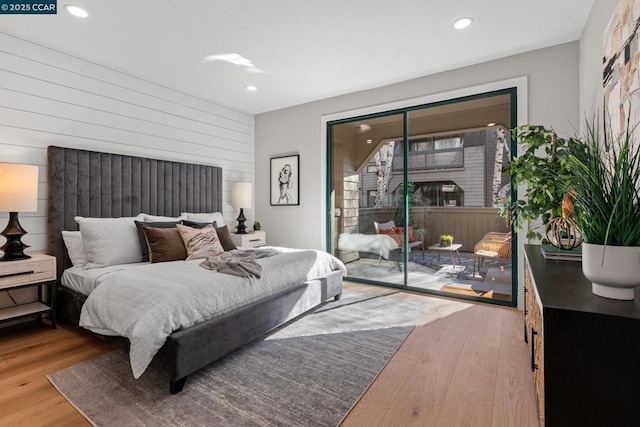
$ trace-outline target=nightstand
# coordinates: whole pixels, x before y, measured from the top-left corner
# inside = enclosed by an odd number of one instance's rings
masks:
[[[50,313],[52,329],[56,327],[55,299],[56,293],[56,257],[44,254],[33,254],[30,259],[0,262],[0,292],[29,287],[37,286],[37,301],[0,309],[0,322],[26,317],[35,316],[39,319],[46,313]],[[44,300],[42,286],[49,286],[48,302]]]
[[[266,245],[266,233],[263,229],[245,234],[237,234],[231,233],[230,235],[235,245],[239,248],[251,248],[258,247]]]

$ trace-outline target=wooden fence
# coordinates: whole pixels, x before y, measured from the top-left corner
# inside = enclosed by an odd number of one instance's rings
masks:
[[[462,244],[461,251],[472,252],[476,243],[488,232],[509,232],[503,217],[498,216],[498,208],[470,207],[415,207],[411,208],[413,222],[416,228],[426,229],[425,245],[429,246],[439,242],[439,235],[449,234],[454,236],[454,243]],[[390,207],[386,208],[359,208],[359,233],[370,234],[375,233],[373,222],[384,222],[395,219],[397,208]]]

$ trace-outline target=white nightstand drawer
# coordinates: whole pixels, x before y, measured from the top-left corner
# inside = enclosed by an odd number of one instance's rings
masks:
[[[235,245],[239,248],[249,248],[262,246],[266,246],[266,233],[263,229],[249,233],[245,234],[230,234]]]
[[[31,259],[0,262],[0,289],[8,288],[35,283],[51,281],[56,280],[56,267],[55,258],[51,256],[42,254],[33,254]]]

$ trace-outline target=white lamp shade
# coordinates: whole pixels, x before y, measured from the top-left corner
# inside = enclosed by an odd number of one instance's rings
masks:
[[[232,186],[232,206],[235,208],[250,208],[252,205],[252,184],[248,182],[235,182]]]
[[[32,165],[28,165],[0,163],[0,212],[37,212],[38,188],[38,166]]]

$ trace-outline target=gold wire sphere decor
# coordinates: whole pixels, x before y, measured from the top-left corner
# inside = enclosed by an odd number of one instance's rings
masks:
[[[567,250],[580,246],[583,242],[583,238],[580,232],[575,227],[572,220],[568,218],[556,217],[549,221],[546,228],[546,237],[549,243],[555,247],[562,249]]]
[[[549,243],[554,246],[561,249],[567,250],[575,248],[579,246],[583,243],[583,235],[577,230],[573,221],[574,213],[574,206],[572,201],[577,195],[574,189],[570,188],[568,192],[564,196],[562,202],[562,216],[554,218],[547,223],[546,233],[546,237]]]

